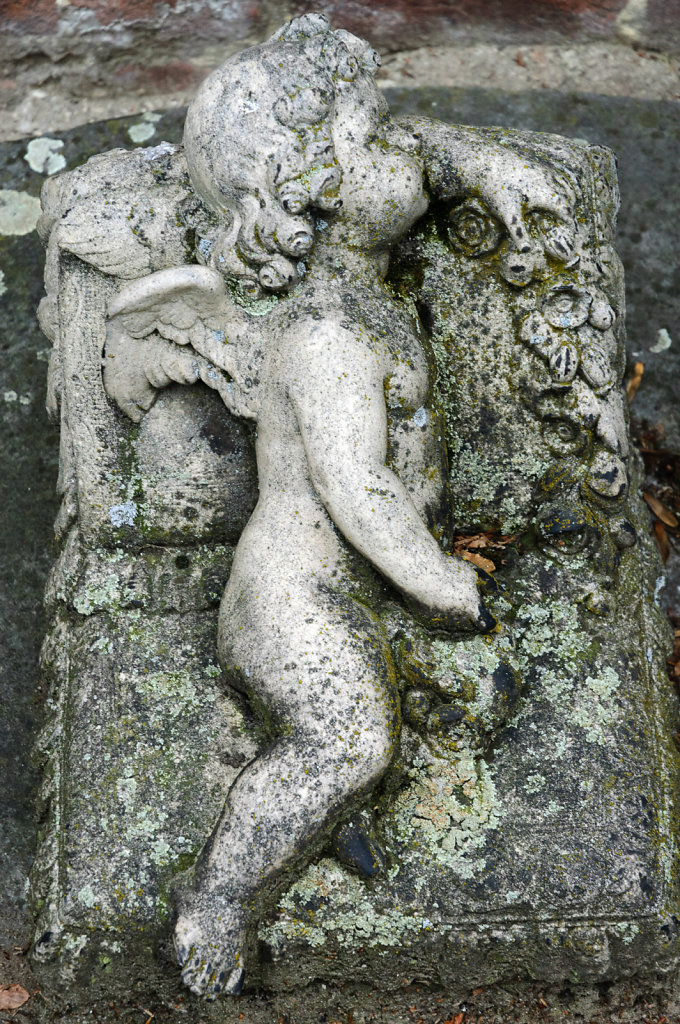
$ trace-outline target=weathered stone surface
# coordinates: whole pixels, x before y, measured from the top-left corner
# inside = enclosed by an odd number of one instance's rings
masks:
[[[638,138],[642,138],[642,143],[636,142],[634,134],[629,132],[632,138],[628,139],[620,137],[620,147],[623,145],[629,152],[634,159],[630,162],[635,166],[635,162],[638,161],[637,167],[644,167],[643,163],[645,156],[645,148],[654,144],[653,138],[649,138],[650,125],[649,110],[644,108],[644,104],[635,104],[625,103],[623,104],[613,104],[616,112],[626,110],[628,118],[627,126],[630,130],[630,125],[635,123],[635,118],[639,116],[641,120],[640,123],[645,122],[644,127],[640,131]],[[579,134],[586,134],[590,131],[594,132],[594,138],[597,134],[597,128],[593,126],[597,118],[604,120],[604,104],[599,103],[596,99],[588,104],[584,104],[586,110],[586,114],[593,117],[593,121],[589,122],[587,117],[582,127],[578,125],[575,130]],[[550,103],[553,98],[548,96],[546,109],[542,107],[536,114],[526,110],[522,111],[522,120],[526,123],[532,122],[532,118],[536,117],[539,122],[542,126],[546,123],[544,119],[548,116],[552,117],[556,115],[546,114],[546,110],[550,111]],[[465,120],[483,120],[476,107],[477,101],[477,96],[471,98],[467,96],[467,101],[471,104],[469,109],[470,113],[465,116]],[[509,120],[513,120],[513,112],[508,109],[502,109],[494,116],[487,115],[491,120],[500,121],[505,119]],[[618,114],[614,126],[611,130],[613,135],[624,130],[620,127],[623,120],[622,116]],[[421,97],[425,110],[429,110],[429,104],[432,97]],[[461,101],[461,97],[456,97],[459,110],[465,103]],[[660,160],[653,166],[661,166],[661,173],[663,173],[663,166],[660,153]],[[633,272],[639,272],[639,266],[644,264],[637,264],[632,266]],[[440,109],[443,101],[440,93],[437,98]],[[660,244],[665,244],[660,232],[657,237],[661,240]],[[634,251],[635,243],[631,240],[631,252]],[[557,102],[554,109],[559,113],[559,105]],[[604,125],[601,135],[606,133],[606,126]],[[648,172],[648,164],[641,176]],[[20,161],[20,152],[17,146],[17,153]],[[414,1001],[418,1001],[415,995],[409,997],[414,999]],[[664,302],[664,296],[661,296],[659,301]],[[633,275],[633,287],[635,287],[635,279]],[[624,173],[627,165],[624,163]],[[17,182],[17,187],[20,187],[20,182]],[[642,316],[640,316],[640,322],[642,325]],[[591,113],[596,111],[595,116]],[[527,101],[525,96],[523,101]],[[626,245],[626,240],[624,237],[624,242]],[[34,510],[30,510],[32,514]],[[653,126],[651,130],[653,133]]]
[[[622,213],[619,219],[617,243],[626,275],[626,312],[629,358],[645,363],[645,385],[636,396],[635,413],[649,418],[651,422],[664,421],[670,448],[678,449],[680,438],[674,387],[678,371],[678,347],[658,348],[658,332],[665,328],[673,337],[673,326],[680,316],[675,279],[674,232],[667,232],[661,211],[675,209],[680,203],[680,190],[667,160],[680,146],[680,122],[675,104],[655,104],[634,100],[528,92],[505,96],[495,91],[492,98],[485,90],[461,92],[436,89],[413,93],[407,90],[389,92],[392,109],[450,120],[455,116],[463,122],[514,127],[519,123],[534,131],[553,131],[610,147],[616,153],[621,191]]]
[[[589,345],[602,344],[616,318],[584,283],[596,279],[619,314],[622,308],[621,280],[614,256],[591,276],[589,258],[607,259],[617,199],[614,168],[606,151],[519,132],[479,133],[516,149],[528,160],[539,154],[578,181],[576,268],[553,267],[546,280],[525,271],[533,255],[498,261],[499,237],[494,219],[477,199],[437,207],[403,248],[394,272],[404,294],[413,297],[432,339],[447,427],[454,529],[520,534],[519,548],[500,575],[506,588],[493,608],[504,622],[511,621],[526,690],[507,729],[496,735],[492,753],[481,758],[470,749],[453,764],[407,730],[397,767],[403,772],[402,788],[381,806],[378,819],[391,867],[385,878],[361,884],[330,859],[316,864],[283,896],[279,920],[259,930],[275,961],[265,976],[278,984],[301,962],[312,976],[339,980],[345,973],[384,985],[417,963],[418,976],[434,984],[480,986],[521,970],[548,983],[572,975],[588,982],[634,971],[646,955],[659,971],[672,970],[676,959],[675,820],[676,754],[670,741],[675,712],[660,653],[666,648],[667,627],[652,598],[663,578],[648,541],[632,548],[617,523],[644,539],[648,514],[636,494],[637,466],[631,489],[609,486],[610,473],[627,458],[621,396],[583,361],[571,387],[562,385],[562,368],[539,351],[546,340],[529,310],[543,308],[549,326],[585,360]],[[621,317],[617,317],[618,345],[609,336],[609,357],[624,351]],[[554,295],[571,298],[553,313]]]
[[[30,139],[1,147],[0,307],[3,361],[0,392],[5,442],[0,449],[3,470],[0,476],[6,520],[2,536],[2,614],[3,631],[2,694],[8,713],[1,734],[0,864],[5,883],[0,904],[0,927],[3,949],[26,946],[33,926],[27,903],[27,875],[35,850],[34,788],[36,779],[31,759],[32,737],[45,695],[40,686],[37,658],[44,629],[42,594],[49,565],[54,555],[55,484],[58,468],[58,433],[44,415],[46,376],[49,349],[35,317],[35,308],[45,290],[41,279],[45,253],[35,230],[39,209],[39,194],[46,175],[45,164],[28,163]],[[91,153],[98,152],[118,136],[120,144],[132,145],[128,129],[141,119],[135,118],[71,132],[60,149],[67,166],[74,167]]]

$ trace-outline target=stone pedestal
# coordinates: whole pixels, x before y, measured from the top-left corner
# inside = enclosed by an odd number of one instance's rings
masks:
[[[624,363],[622,277],[612,243],[617,201],[614,167],[608,151],[531,133],[480,133],[480,139],[507,146],[564,174],[575,196],[574,264],[547,260],[543,278],[527,280],[506,260],[492,218],[474,196],[439,201],[402,247],[393,264],[391,287],[417,307],[437,369],[437,389],[446,425],[455,534],[486,534],[501,587],[487,599],[513,649],[524,687],[511,715],[475,743],[405,723],[397,762],[371,802],[387,857],[386,872],[368,882],[350,873],[325,847],[271,905],[247,951],[251,982],[282,990],[309,980],[367,982],[389,991],[406,977],[471,988],[520,974],[547,981],[602,981],[677,965],[675,798],[677,767],[668,679],[666,622],[655,602],[660,568],[647,540],[646,513],[638,497],[639,467],[630,455],[620,388]],[[168,388],[139,427],[128,422],[107,400],[101,379],[106,299],[132,272],[105,265],[68,231],[67,199],[77,209],[107,174],[101,162],[70,181],[47,214],[46,229],[62,224],[50,250],[47,282],[58,282],[59,302],[45,314],[56,341],[51,373],[62,416],[61,553],[47,591],[52,623],[43,656],[51,687],[51,715],[40,744],[45,766],[44,823],[32,884],[39,914],[36,953],[53,984],[85,983],[93,998],[143,982],[167,994],[180,991],[175,969],[166,957],[172,889],[209,838],[232,780],[265,741],[249,708],[222,680],[215,661],[216,611],[238,537],[256,498],[251,432],[201,386]],[[124,200],[134,212],[134,175],[154,174],[160,202],[176,203],[184,187],[177,154],[159,149],[148,156],[103,158],[128,169]],[[172,265],[187,233],[179,221],[176,238],[165,238],[162,260],[144,272]],[[389,596],[377,607],[399,645],[402,613]],[[149,228],[138,213],[130,217],[131,243]],[[70,446],[75,423],[92,443]],[[485,653],[470,646],[469,671]],[[452,652],[433,650],[442,666]],[[401,681],[405,707],[411,683]]]
[[[441,204],[404,246],[392,273],[397,288],[414,299],[430,336],[447,427],[454,528],[459,535],[485,532],[489,547],[475,549],[496,559],[502,589],[491,605],[515,639],[525,687],[514,714],[483,754],[461,751],[456,758],[423,745],[407,727],[402,747],[400,788],[379,815],[391,865],[383,880],[359,882],[329,858],[313,865],[281,900],[279,918],[259,929],[274,958],[263,977],[281,985],[293,970],[319,978],[355,977],[387,987],[400,976],[472,988],[519,974],[548,983],[564,980],[598,982],[643,972],[671,970],[677,961],[677,752],[671,738],[676,710],[664,663],[669,638],[665,616],[657,605],[662,569],[648,537],[648,514],[639,496],[640,464],[629,452],[620,384],[624,366],[623,282],[613,244],[618,198],[613,158],[608,151],[549,136],[490,129],[479,136],[504,142],[529,159],[539,158],[570,177],[577,192],[575,262],[567,270],[551,262],[541,282],[507,281],[492,216],[474,199]],[[537,310],[549,316],[555,294],[566,298],[552,344],[572,344],[583,365],[564,383],[544,341],[524,327]],[[597,345],[608,368],[597,378],[588,361]],[[594,304],[607,301],[612,311],[598,322]],[[597,327],[575,307],[586,301]]]

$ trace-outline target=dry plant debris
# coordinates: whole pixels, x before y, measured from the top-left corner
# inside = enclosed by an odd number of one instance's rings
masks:
[[[24,1005],[30,998],[30,994],[20,984],[5,985],[0,987],[0,1010],[12,1010],[17,1009]]]
[[[500,565],[505,564],[506,560],[504,549],[516,539],[515,535],[502,536],[488,531],[472,535],[456,535],[453,539],[453,553],[472,563],[483,570],[490,573],[494,572]],[[481,554],[482,550],[486,554]]]

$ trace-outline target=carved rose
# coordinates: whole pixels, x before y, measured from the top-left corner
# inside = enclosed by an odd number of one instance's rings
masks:
[[[488,254],[497,248],[503,235],[499,224],[479,201],[472,199],[451,210],[447,227],[448,237],[452,246],[469,256],[476,257]]]
[[[567,416],[549,415],[543,418],[543,436],[550,451],[555,454],[562,456],[578,453],[584,449],[587,443],[587,436],[586,432],[578,421]]]

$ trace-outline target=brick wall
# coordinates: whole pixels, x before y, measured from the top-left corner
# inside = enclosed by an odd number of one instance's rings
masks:
[[[401,49],[467,38],[500,41],[553,41],[566,38],[581,40],[636,36],[639,45],[664,51],[680,49],[680,0],[371,0],[291,0],[279,3],[268,0],[67,0],[0,0],[0,26],[5,54],[14,49],[18,54],[43,51],[52,57],[82,50],[84,40],[102,45],[102,52],[124,49],[140,38],[159,47],[171,42],[186,48],[201,42],[231,44],[265,35],[271,25],[279,23],[288,16],[310,10],[326,10],[336,24],[371,36],[375,43],[386,49]]]
[[[0,105],[17,106],[30,89],[55,87],[74,96],[154,94],[161,97],[194,88],[206,73],[239,48],[263,38],[291,15],[313,10],[327,11],[336,27],[346,27],[371,40],[382,51],[410,49],[426,45],[482,42],[530,44],[617,40],[664,53],[680,53],[680,0],[284,0],[31,0],[0,0]]]
[[[324,0],[313,2],[299,0],[290,4],[296,13],[307,10],[324,9],[341,25],[372,38],[373,42],[385,49],[397,49],[465,40],[480,40],[492,42],[558,42],[568,38],[577,41],[621,38],[624,23],[634,22],[638,43],[664,50],[670,42],[680,48],[680,0],[538,0],[384,0],[367,4],[361,0]]]

